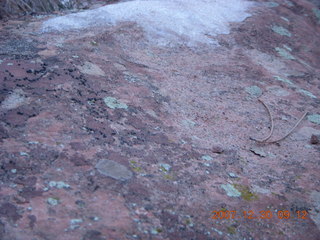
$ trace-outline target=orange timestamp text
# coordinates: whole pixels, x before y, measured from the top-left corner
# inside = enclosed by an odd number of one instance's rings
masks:
[[[218,211],[212,211],[211,219],[271,219],[275,217],[279,219],[290,219],[294,218],[299,219],[308,219],[307,214],[308,216],[308,211],[304,210],[298,211],[296,211],[293,213],[287,210],[283,210],[275,212],[273,212],[269,210],[256,212],[252,210],[246,211],[235,211],[222,210]]]

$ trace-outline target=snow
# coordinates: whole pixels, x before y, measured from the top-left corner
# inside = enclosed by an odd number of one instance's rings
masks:
[[[229,34],[229,22],[241,22],[251,15],[247,11],[253,4],[244,0],[169,0],[134,0],[108,5],[95,9],[53,18],[44,22],[42,26],[42,32],[49,32],[74,30],[78,30],[95,27],[111,26],[121,22],[127,21],[136,22],[145,32],[146,37],[151,41],[164,44],[185,40],[191,43],[201,42],[204,43],[211,43],[215,41],[211,39],[218,34]]]

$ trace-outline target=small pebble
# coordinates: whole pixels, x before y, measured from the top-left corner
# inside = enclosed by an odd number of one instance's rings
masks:
[[[218,146],[213,146],[211,149],[213,153],[218,153],[219,154],[224,152],[224,149],[222,147]]]
[[[319,144],[320,140],[319,142],[319,137],[318,136],[313,134],[311,137],[310,142],[312,144]]]

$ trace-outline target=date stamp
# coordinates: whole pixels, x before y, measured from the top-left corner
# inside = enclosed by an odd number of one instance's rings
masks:
[[[297,211],[293,213],[287,210],[280,210],[276,212],[273,212],[269,210],[263,211],[255,211],[251,210],[247,211],[237,211],[233,210],[231,211],[225,210],[222,210],[218,211],[212,211],[211,214],[211,219],[264,219],[269,219],[276,218],[284,220],[296,218],[294,219],[302,219],[307,220],[308,218],[308,211],[305,210]]]

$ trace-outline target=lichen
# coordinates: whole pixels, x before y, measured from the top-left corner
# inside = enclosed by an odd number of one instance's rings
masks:
[[[233,226],[228,226],[227,228],[227,232],[230,234],[236,234],[236,228]]]
[[[127,109],[128,107],[127,105],[121,102],[115,98],[113,97],[106,97],[102,100],[104,100],[104,102],[109,108],[114,109]]]
[[[247,186],[239,184],[234,184],[234,187],[241,193],[241,197],[245,200],[247,201],[258,200],[258,195],[250,191],[250,188]]]
[[[165,174],[164,177],[166,180],[174,180],[174,177],[173,176],[169,174]]]
[[[160,163],[160,171],[165,172],[169,172],[171,169],[171,165],[164,163]]]
[[[70,188],[70,185],[62,181],[56,181],[58,182],[54,181],[50,181],[48,185],[51,187],[55,187],[59,189],[66,189]]]
[[[302,89],[298,89],[298,93],[299,92],[311,98],[318,98],[310,92],[306,90]]]
[[[184,120],[182,120],[182,123],[184,126],[192,128],[196,126],[196,123],[195,122],[188,119]]]
[[[290,80],[283,78],[279,76],[274,76],[275,79],[282,82],[286,83],[290,85],[294,85],[293,82],[290,81]]]
[[[208,155],[203,155],[201,158],[202,160],[211,161],[214,159],[210,156]]]
[[[320,23],[320,9],[316,8],[313,8],[312,10],[316,17],[317,17],[319,25]]]
[[[312,114],[314,115],[309,115],[308,118],[309,121],[316,124],[320,125],[320,114]]]
[[[245,90],[246,92],[250,94],[250,95],[254,97],[258,97],[262,95],[262,91],[261,88],[260,88],[257,86],[248,86],[250,87],[246,87]]]
[[[272,26],[272,30],[276,33],[282,36],[284,36],[291,37],[292,35],[289,30],[288,30],[285,28],[281,26]]]
[[[142,172],[143,168],[142,170],[142,166],[141,168],[137,162],[132,160],[131,162],[130,160],[130,164],[133,171],[138,172]]]
[[[227,184],[223,184],[222,183],[221,188],[224,189],[229,197],[239,197],[241,196],[241,192],[238,191],[234,186],[235,185]]]
[[[57,198],[49,197],[47,200],[47,202],[48,204],[53,206],[58,205],[60,201],[59,202],[59,198]]]
[[[265,3],[266,7],[272,8],[280,6],[279,5],[279,4],[275,2],[267,2]]]
[[[278,47],[275,48],[275,49],[281,57],[282,57],[289,60],[294,60],[297,59],[286,50],[282,48]]]

